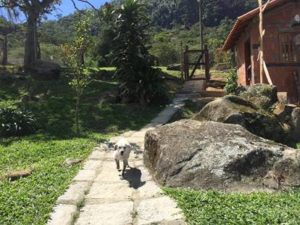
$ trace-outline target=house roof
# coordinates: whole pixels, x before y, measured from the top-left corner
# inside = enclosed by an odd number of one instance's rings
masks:
[[[258,16],[260,11],[258,6],[258,8],[254,9],[243,15],[237,18],[237,20],[234,25],[227,38],[223,46],[223,50],[226,51],[230,49],[234,46],[236,42],[239,38],[244,29],[254,18]],[[271,0],[266,9],[266,10],[270,10],[287,2],[291,1],[293,0]]]

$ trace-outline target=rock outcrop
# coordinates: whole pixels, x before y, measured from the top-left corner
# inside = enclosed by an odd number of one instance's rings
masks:
[[[239,125],[235,125],[215,122],[202,122],[191,120],[182,120],[177,122],[163,126],[148,132],[145,137],[145,141],[144,162],[158,183],[172,187],[189,187],[199,189],[214,189],[225,190],[243,185],[252,186],[259,188],[263,187],[264,185],[268,188],[280,188],[300,185],[300,151],[259,137],[249,132]]]
[[[278,102],[277,91],[277,87],[275,86],[264,84],[256,84],[246,88],[245,90],[240,92],[239,96],[246,100],[251,102],[258,107],[263,109],[266,110],[270,110],[273,105],[277,102]]]
[[[252,133],[262,137],[282,143],[287,144],[291,143],[288,137],[288,129],[285,129],[284,124],[280,122],[278,118],[274,115],[261,109],[257,108],[254,104],[239,97],[235,96],[226,96],[226,97],[218,99],[214,101],[207,104],[193,119],[200,121],[204,121],[205,120],[218,122],[234,124],[238,124],[242,126]]]
[[[289,139],[297,143],[300,141],[300,107],[298,107],[295,105],[287,105],[282,103],[278,103],[274,108],[273,113],[278,117],[281,122],[289,126],[289,134],[288,132]]]

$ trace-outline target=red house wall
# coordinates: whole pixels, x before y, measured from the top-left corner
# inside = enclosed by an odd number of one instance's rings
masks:
[[[286,63],[282,64],[279,36],[281,32],[291,32],[300,33],[300,27],[291,27],[291,24],[294,19],[295,15],[300,14],[300,1],[296,2],[291,2],[266,12],[264,15],[264,25],[266,32],[264,40],[264,54],[265,58],[273,84],[277,86],[279,92],[288,92],[288,100],[291,102],[297,102],[298,98],[295,82],[295,74],[300,72],[300,62],[298,66],[291,66]],[[238,70],[238,81],[240,85],[247,85],[246,78],[247,69],[245,65],[245,43],[250,37],[251,47],[251,54],[252,76],[251,84],[260,83],[258,55],[259,41],[258,17],[248,25],[236,44],[236,59]],[[264,77],[264,83],[268,83],[266,77]]]

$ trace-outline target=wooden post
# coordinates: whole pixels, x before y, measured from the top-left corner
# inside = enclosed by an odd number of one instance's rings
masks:
[[[188,80],[189,78],[189,56],[188,54],[189,50],[188,46],[185,47],[184,58],[184,72],[185,80]]]
[[[180,57],[181,69],[180,67],[181,73],[181,79],[184,80],[184,64],[185,66],[184,61],[184,57],[183,44],[184,43],[180,42]]]
[[[209,81],[210,79],[210,70],[209,66],[210,68],[209,61],[209,53],[207,45],[205,45],[204,49],[205,65],[205,70],[206,80]]]
[[[198,0],[199,4],[199,20],[200,36],[200,50],[203,50],[203,46],[204,42],[203,39],[204,41],[203,34],[203,0]]]
[[[265,30],[263,26],[263,14],[268,5],[270,1],[270,0],[264,5],[263,6],[262,0],[258,0],[259,8],[259,24],[260,42],[259,54],[260,76],[260,83],[263,83],[263,77],[265,68],[264,67],[265,64],[264,59],[264,40]]]
[[[7,34],[5,34],[3,39],[2,54],[3,54],[2,57],[1,64],[3,65],[7,65],[8,63],[8,39]]]

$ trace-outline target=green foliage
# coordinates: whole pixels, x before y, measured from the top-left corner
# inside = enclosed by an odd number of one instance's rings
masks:
[[[235,94],[238,87],[237,79],[238,79],[236,70],[235,69],[231,69],[227,77],[227,83],[224,89],[226,94],[228,95],[229,94]]]
[[[78,23],[76,27],[76,34],[75,39],[72,44],[67,44],[63,46],[63,50],[65,63],[70,70],[71,68],[70,75],[73,77],[69,84],[76,92],[76,101],[75,120],[76,130],[78,135],[80,134],[79,115],[81,97],[82,97],[84,89],[85,89],[88,83],[89,79],[88,73],[85,73],[84,68],[85,68],[84,59],[84,55],[87,51],[91,44],[90,31],[90,20],[89,15],[84,15]]]
[[[180,50],[176,48],[176,44],[175,46],[171,43],[165,40],[160,41],[156,41],[155,39],[159,39],[158,38],[157,36],[154,40],[150,51],[151,54],[156,57],[157,64],[161,66],[166,66],[172,64],[181,62],[180,61]]]
[[[178,0],[174,1],[164,0],[144,0],[145,4],[147,4],[147,8],[151,19],[152,24],[157,27],[166,28],[168,29],[173,28],[178,25],[183,25],[186,27],[190,27],[198,22],[199,22],[199,4],[197,0]],[[231,1],[217,0],[204,0],[203,5],[203,14],[204,24],[207,26],[215,26],[219,24],[221,20],[227,17],[233,19],[252,9],[257,6],[256,0],[235,0]]]
[[[114,20],[115,22],[114,6],[110,4],[107,4],[103,6],[102,10],[99,11],[98,19],[100,20],[95,23],[94,21],[94,23],[98,30],[98,34],[96,38],[96,44],[91,53],[94,59],[97,63],[97,66],[112,66],[113,62],[113,53],[112,55],[113,47],[113,40],[115,36],[115,25]]]
[[[166,193],[176,199],[180,207],[183,211],[187,219],[188,224],[193,225],[204,224],[225,225],[244,225],[269,224],[276,225],[285,224],[294,225],[299,224],[300,216],[298,212],[300,209],[300,192],[299,190],[287,192],[270,194],[270,193],[235,194],[228,194],[210,191],[198,191],[179,189],[167,189]]]
[[[0,179],[0,225],[7,225],[17,224],[28,225],[37,225],[46,224],[53,207],[59,196],[63,194],[82,165],[77,165],[70,167],[64,166],[63,162],[69,158],[86,158],[96,144],[96,140],[100,141],[108,137],[103,135],[99,135],[95,137],[59,140],[55,140],[44,135],[37,135],[20,139],[3,139],[0,143],[0,177],[11,171],[20,170],[28,168],[35,170],[31,176],[12,182]],[[64,129],[62,126],[60,129]]]
[[[116,11],[117,15],[116,26],[116,37],[114,40],[114,63],[117,67],[116,74],[121,81],[122,82],[119,89],[119,97],[121,101],[134,102],[138,102],[142,104],[161,103],[166,100],[164,89],[162,86],[162,82],[159,71],[151,67],[151,57],[145,44],[147,40],[146,30],[148,25],[148,20],[145,14],[145,7],[136,0],[126,0],[122,6]],[[157,100],[161,100],[158,103]]]
[[[34,133],[36,129],[36,121],[32,114],[33,113],[27,112],[29,111],[24,111],[11,108],[0,108],[0,137],[20,136],[27,135]]]

